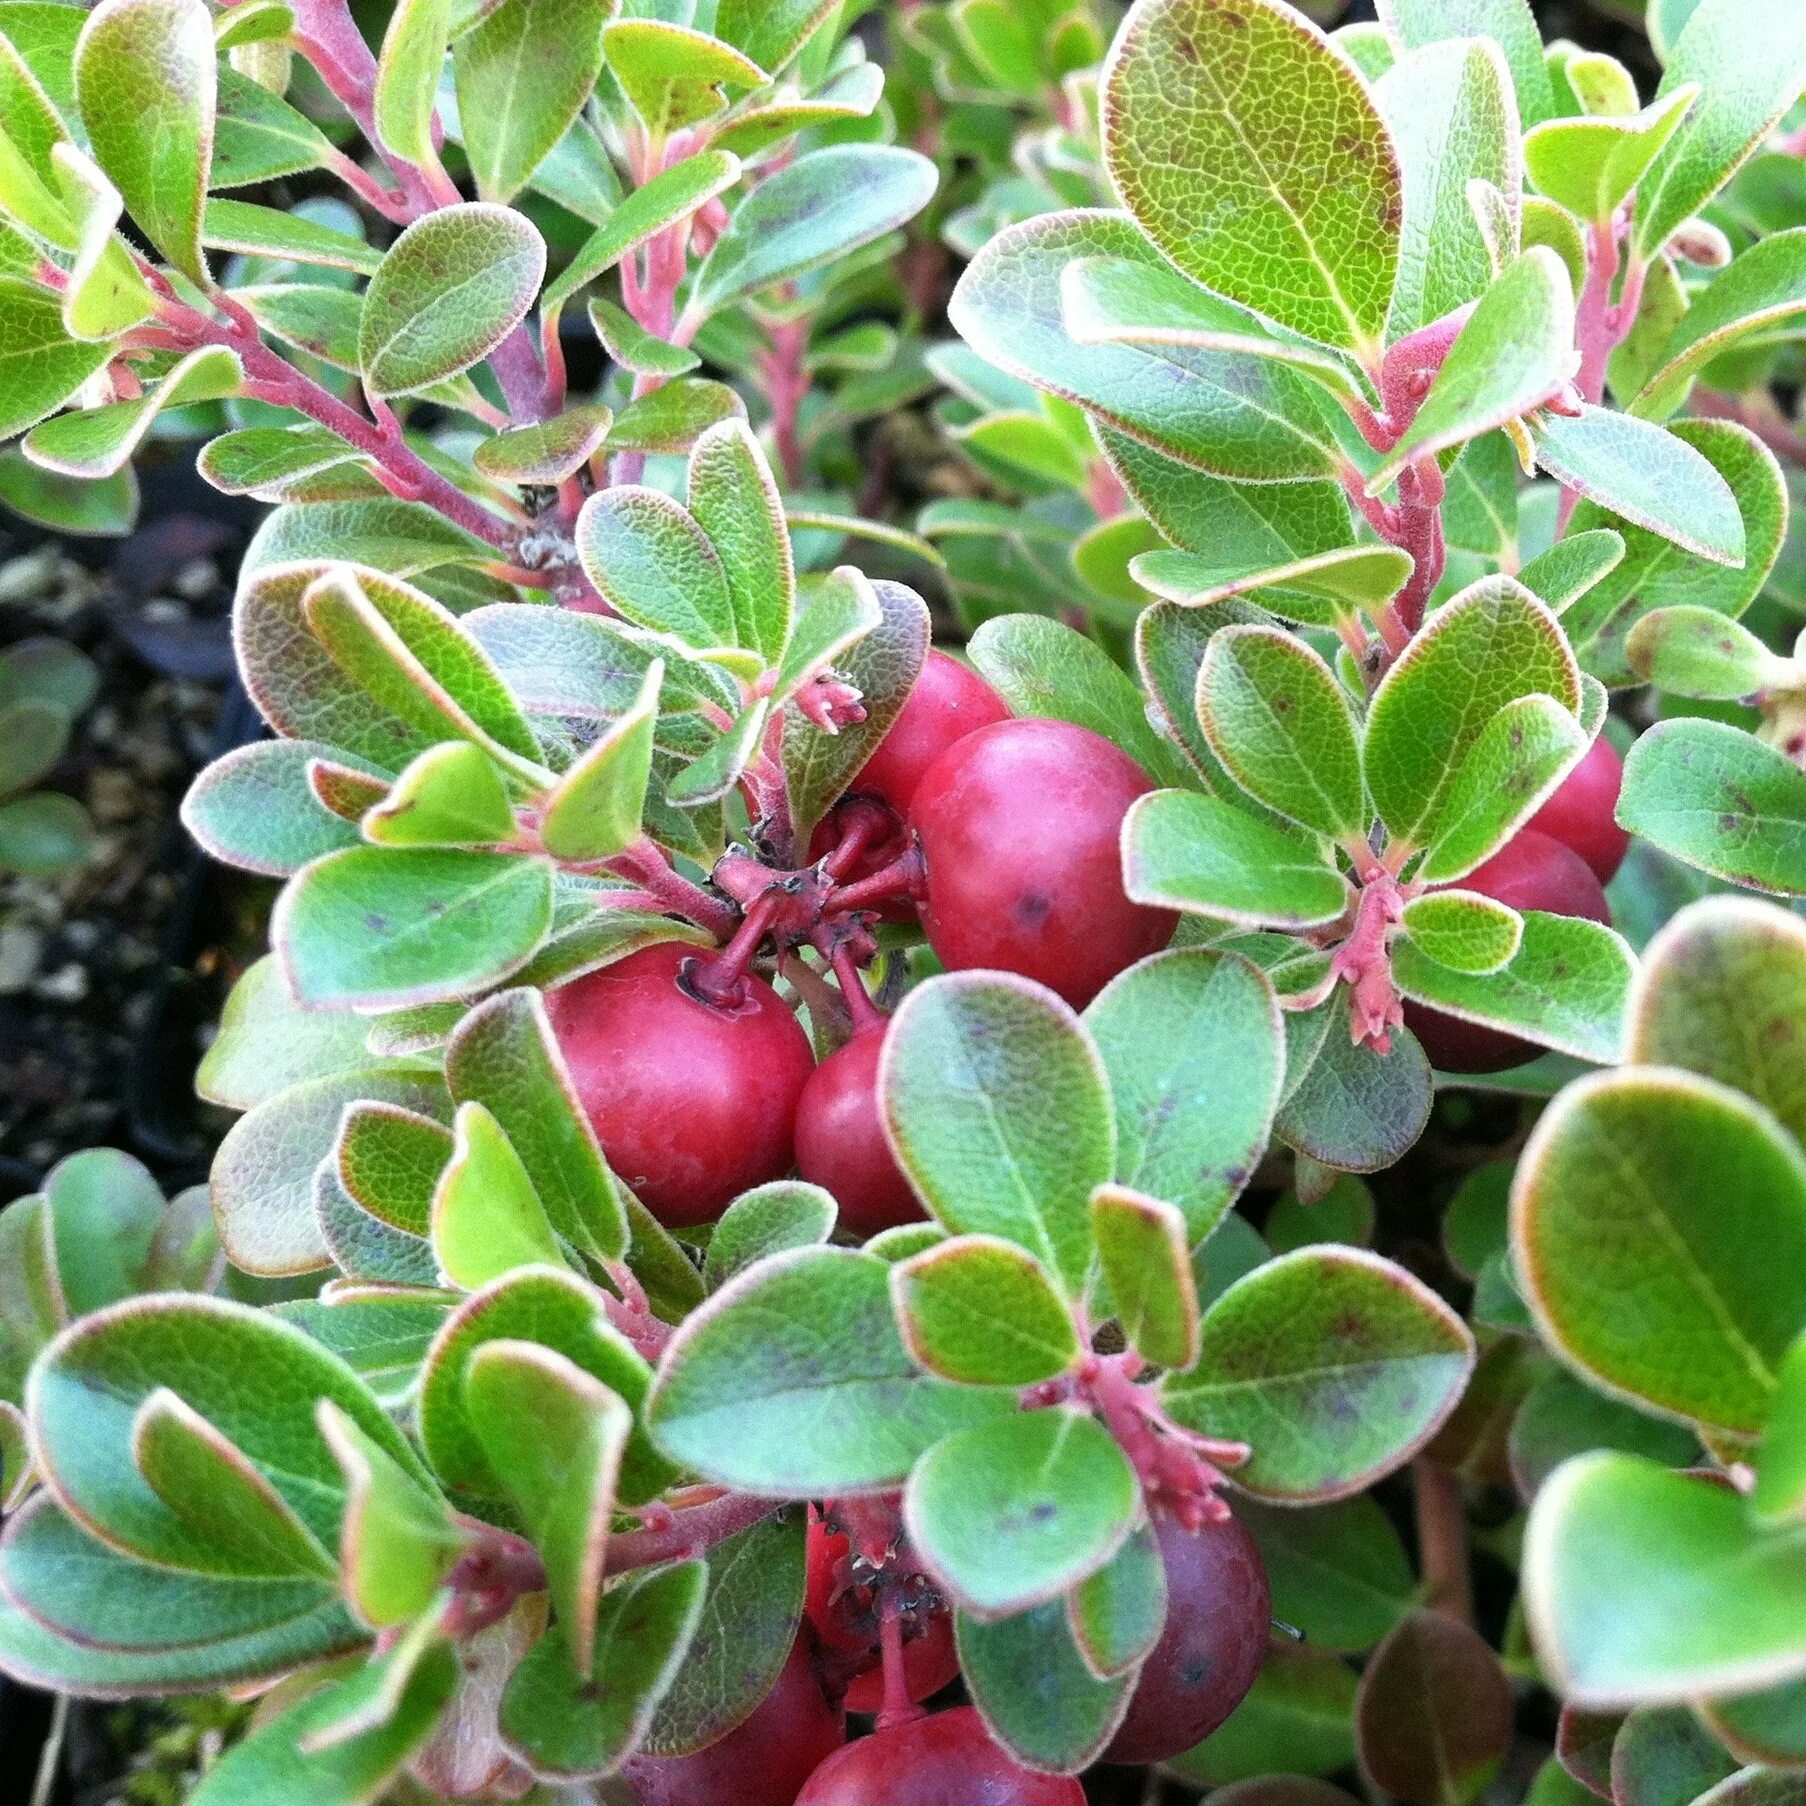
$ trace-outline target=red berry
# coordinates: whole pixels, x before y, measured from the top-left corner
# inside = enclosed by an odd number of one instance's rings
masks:
[[[991,1738],[974,1708],[965,1707],[882,1729],[837,1751],[816,1771],[798,1799],[797,1806],[1084,1806],[1084,1791],[1076,1779],[1039,1774],[1021,1767]]]
[[[1132,903],[1124,893],[1119,842],[1122,822],[1131,804],[1153,787],[1134,761],[1102,737],[1068,722],[1011,719],[973,732],[943,753],[921,781],[910,814],[928,866],[922,920],[931,946],[948,969],[997,968],[1037,980],[1081,1008],[1118,972],[1168,944],[1177,915]]]
[[[877,1072],[885,1035],[883,1025],[866,1027],[816,1067],[802,1093],[795,1120],[796,1161],[801,1177],[823,1187],[837,1200],[840,1226],[864,1238],[902,1223],[924,1220],[926,1215],[885,1138],[877,1100]]]
[[[711,1221],[739,1192],[790,1172],[796,1107],[814,1065],[809,1038],[771,986],[748,974],[741,1003],[728,1009],[705,1003],[681,982],[681,974],[699,957],[693,947],[665,942],[552,990],[547,995],[548,1012],[583,1105],[612,1168],[663,1222],[676,1227]]]
[[[918,1704],[949,1684],[960,1670],[951,1614],[941,1609],[930,1614],[922,1631],[904,1641],[903,1664],[907,1694],[911,1701]],[[850,1681],[843,1703],[849,1712],[875,1714],[882,1710],[884,1702],[884,1679],[881,1657]]]
[[[1610,907],[1600,882],[1584,859],[1569,846],[1531,828],[1524,828],[1475,871],[1451,887],[1475,891],[1520,910],[1531,910],[1589,919],[1610,926]],[[1408,1001],[1404,1005],[1406,1022],[1437,1070],[1457,1074],[1481,1074],[1507,1070],[1537,1056],[1544,1050],[1529,1041]]]
[[[940,650],[931,650],[902,710],[851,785],[855,791],[879,796],[900,813],[907,813],[921,779],[938,756],[959,739],[977,729],[1009,718],[1009,708],[991,687],[971,669]]]
[[[874,1625],[861,1622],[853,1593],[843,1585],[845,1571],[842,1566],[851,1553],[848,1536],[831,1529],[812,1506],[807,1522],[805,1614],[819,1639],[830,1647],[857,1654],[872,1648],[876,1633]]]
[[[1168,1616],[1160,1638],[1144,1661],[1127,1713],[1104,1757],[1113,1763],[1142,1764],[1164,1761],[1194,1747],[1226,1721],[1253,1685],[1266,1653],[1270,1622],[1270,1597],[1264,1565],[1253,1539],[1236,1518],[1207,1522],[1197,1533],[1189,1532],[1171,1515],[1157,1514],[1153,1523],[1168,1583]]]
[[[1610,741],[1601,733],[1582,760],[1530,820],[1527,828],[1556,838],[1581,856],[1602,884],[1608,883],[1618,870],[1629,847],[1630,835],[1616,823],[1615,812],[1622,785],[1624,764]]]
[[[798,1638],[773,1688],[748,1719],[726,1736],[694,1754],[673,1758],[632,1757],[621,1770],[642,1806],[783,1806],[792,1806],[810,1776],[844,1744],[844,1715],[829,1705],[813,1666],[805,1638]]]

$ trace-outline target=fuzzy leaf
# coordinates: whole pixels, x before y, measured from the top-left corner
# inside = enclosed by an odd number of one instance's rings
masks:
[[[912,1355],[926,1368],[944,1378],[971,1384],[1026,1386],[1053,1378],[1069,1368],[1080,1352],[1070,1313],[1036,1259],[1015,1244],[987,1236],[958,1236],[893,1266],[890,1283],[900,1328]]]
[[[1478,893],[1458,891],[1431,892],[1407,903],[1402,922],[1414,945],[1430,960],[1458,972],[1483,975],[1499,971],[1510,963],[1522,943],[1524,920],[1510,908]]]
[[[835,1227],[837,1208],[833,1197],[819,1186],[795,1180],[778,1180],[742,1193],[725,1211],[710,1235],[703,1276],[707,1289],[713,1293],[763,1257],[795,1248],[825,1244]]]
[[[1188,1368],[1197,1356],[1199,1307],[1189,1258],[1185,1218],[1174,1206],[1116,1184],[1100,1186],[1092,1197],[1092,1218],[1104,1279],[1128,1344],[1153,1365],[1175,1369]]]
[[[439,1180],[432,1204],[431,1237],[435,1258],[447,1283],[473,1291],[521,1266],[559,1264],[562,1258],[557,1239],[525,1166],[492,1115],[482,1104],[466,1101],[457,1112],[453,1153]]]

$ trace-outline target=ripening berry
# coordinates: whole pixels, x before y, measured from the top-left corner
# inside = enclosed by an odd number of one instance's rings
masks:
[[[1128,1764],[1159,1763],[1192,1748],[1219,1727],[1239,1705],[1259,1673],[1267,1647],[1270,1624],[1270,1595],[1264,1565],[1252,1537],[1234,1517],[1207,1522],[1196,1533],[1187,1531],[1175,1518],[1162,1512],[1153,1521],[1168,1587],[1167,1619],[1160,1638],[1143,1663],[1125,1718],[1105,1753],[1105,1760]]]
[[[813,1665],[805,1637],[798,1637],[771,1691],[747,1720],[720,1740],[691,1755],[662,1759],[641,1756],[628,1759],[621,1772],[641,1806],[778,1806],[792,1806],[810,1776],[844,1743],[844,1715],[829,1705]]]
[[[905,815],[923,776],[937,757],[959,739],[977,729],[1009,718],[1008,706],[978,674],[940,650],[931,650],[900,713],[850,787],[853,791],[878,796]]]
[[[797,1806],[1084,1806],[1085,1795],[1077,1779],[1039,1774],[1021,1767],[991,1738],[974,1708],[964,1707],[881,1729],[840,1749],[819,1767],[798,1799]]]
[[[1616,823],[1615,812],[1623,781],[1623,762],[1609,740],[1601,733],[1586,755],[1526,825],[1530,830],[1549,835],[1581,855],[1602,884],[1610,883],[1627,853],[1631,836]]]
[[[1610,926],[1610,906],[1598,878],[1582,857],[1567,844],[1527,827],[1473,872],[1450,887],[1475,891],[1515,908],[1585,918]],[[1438,1071],[1457,1074],[1481,1074],[1503,1071],[1536,1057],[1544,1050],[1520,1038],[1408,1001],[1404,1005],[1405,1021]]]
[[[863,1029],[816,1067],[803,1090],[795,1121],[796,1160],[801,1177],[825,1188],[838,1202],[840,1227],[865,1238],[902,1223],[924,1220],[926,1215],[885,1138],[878,1105],[877,1076],[886,1024],[877,1024]]]
[[[906,1691],[911,1702],[919,1704],[950,1683],[960,1671],[951,1614],[942,1608],[928,1616],[918,1633],[908,1637],[903,1646],[903,1663]],[[884,1679],[881,1656],[850,1681],[842,1704],[850,1712],[875,1715],[884,1708]]]
[[[682,974],[699,956],[694,947],[664,942],[548,992],[547,1011],[586,1111],[612,1168],[661,1221],[675,1227],[711,1221],[739,1192],[790,1172],[796,1107],[814,1066],[809,1038],[771,986],[747,974],[741,1004],[727,1009],[704,1002],[682,983]]]
[[[850,1557],[850,1540],[844,1533],[831,1529],[817,1509],[811,1505],[807,1521],[805,1614],[820,1641],[832,1648],[855,1654],[866,1652],[875,1642],[876,1626],[866,1621],[852,1589],[844,1585],[847,1570],[842,1566]]]
[[[971,733],[942,755],[923,778],[909,815],[926,859],[926,895],[921,914],[930,944],[948,969],[994,968],[1033,978],[1082,1008],[1120,971],[1168,944],[1177,915],[1132,903],[1123,890],[1119,833],[1130,804],[1153,787],[1134,761],[1102,737],[1067,722],[1013,719]]]

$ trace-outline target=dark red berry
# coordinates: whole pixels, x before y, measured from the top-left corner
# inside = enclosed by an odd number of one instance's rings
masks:
[[[826,1700],[804,1638],[798,1638],[773,1688],[746,1721],[716,1742],[691,1755],[665,1759],[632,1757],[621,1771],[642,1806],[785,1806],[792,1806],[811,1776],[844,1743],[844,1717]]]
[[[846,1535],[830,1528],[818,1511],[811,1506],[807,1525],[805,1614],[819,1639],[830,1647],[858,1655],[873,1647],[877,1630],[859,1606],[852,1589],[846,1584],[850,1542]]]
[[[1602,884],[1608,883],[1618,870],[1629,847],[1630,835],[1616,823],[1615,812],[1622,785],[1624,765],[1612,743],[1602,733],[1582,760],[1530,820],[1526,827],[1557,839],[1582,856]]]
[[[1270,1597],[1264,1565],[1252,1537],[1234,1517],[1209,1522],[1193,1533],[1168,1514],[1157,1514],[1153,1523],[1167,1579],[1168,1616],[1160,1638],[1143,1663],[1126,1715],[1104,1756],[1107,1761],[1136,1765],[1164,1761],[1194,1747],[1226,1721],[1250,1689],[1264,1661],[1270,1625]]]
[[[1176,914],[1131,903],[1123,889],[1119,833],[1130,804],[1153,787],[1135,762],[1105,739],[1072,723],[1013,719],[970,733],[938,758],[917,789],[910,816],[927,863],[923,922],[932,948],[949,969],[989,968],[1018,973],[1047,985],[1076,1007],[1084,1007],[1116,973],[1168,944],[1177,922]]]
[[[964,1707],[888,1727],[843,1747],[819,1767],[798,1799],[797,1806],[1084,1806],[1084,1791],[1076,1779],[1039,1774],[1021,1767],[991,1738],[974,1708]]]
[[[908,1637],[903,1646],[903,1668],[908,1699],[919,1704],[950,1683],[960,1670],[951,1614],[939,1609],[926,1617],[918,1633]],[[843,1703],[847,1711],[876,1715],[884,1706],[884,1680],[881,1656],[850,1681]]]
[[[711,1221],[739,1192],[790,1172],[796,1107],[814,1066],[809,1038],[771,986],[747,974],[741,1003],[729,1009],[703,1002],[682,980],[699,956],[693,947],[665,942],[548,992],[547,1009],[584,1107],[613,1169],[663,1222],[676,1227]]]
[[[1610,906],[1598,878],[1580,855],[1564,843],[1527,827],[1472,873],[1451,887],[1479,892],[1515,908],[1585,918],[1610,926]],[[1459,1074],[1482,1074],[1507,1070],[1537,1056],[1544,1050],[1529,1041],[1408,1001],[1404,1005],[1405,1021],[1438,1071]]]
[[[838,1202],[840,1226],[864,1238],[902,1223],[924,1220],[926,1215],[885,1138],[877,1098],[877,1070],[886,1032],[883,1024],[866,1027],[816,1067],[803,1090],[795,1118],[796,1162],[802,1177],[825,1188]]]
[[[921,779],[938,756],[959,739],[977,729],[1009,718],[1008,706],[979,675],[944,652],[931,650],[902,710],[851,785],[852,790],[877,796],[906,815]]]

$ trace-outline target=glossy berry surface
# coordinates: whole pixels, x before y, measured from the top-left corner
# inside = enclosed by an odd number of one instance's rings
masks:
[[[1564,843],[1527,827],[1455,887],[1475,891],[1515,908],[1585,918],[1610,926],[1610,907],[1598,877],[1581,856]],[[1407,1001],[1404,1018],[1436,1068],[1447,1073],[1482,1074],[1507,1070],[1539,1055],[1543,1049],[1523,1039]]]
[[[1631,843],[1629,834],[1616,823],[1615,812],[1623,782],[1623,761],[1603,733],[1576,767],[1526,825],[1530,831],[1543,833],[1565,844],[1583,858],[1602,885],[1609,882],[1621,865]]]
[[[926,1215],[886,1142],[878,1108],[877,1075],[885,1031],[881,1025],[863,1029],[816,1067],[803,1090],[795,1120],[796,1161],[801,1177],[825,1188],[839,1204],[839,1225],[863,1238],[902,1223],[924,1220]]]
[[[1084,1791],[1077,1780],[1034,1773],[1021,1767],[991,1738],[975,1710],[969,1707],[928,1716],[881,1730],[845,1746],[821,1765],[800,1795],[796,1806],[1084,1806]]]
[[[684,987],[680,975],[699,955],[694,947],[666,942],[548,992],[547,1009],[582,1103],[613,1169],[668,1226],[691,1225],[712,1220],[737,1193],[790,1172],[796,1107],[815,1065],[807,1034],[770,985],[748,974],[740,1004],[728,1010],[705,1003]]]
[[[1267,1650],[1271,1608],[1266,1572],[1253,1538],[1233,1516],[1190,1533],[1173,1517],[1161,1514],[1153,1520],[1168,1587],[1168,1616],[1161,1636],[1144,1662],[1124,1720],[1104,1755],[1107,1761],[1131,1764],[1161,1762],[1192,1748],[1220,1726],[1240,1704],[1258,1674]]]
[[[923,924],[933,949],[948,969],[995,969],[1018,973],[1050,987],[1075,1007],[1085,1006],[1119,971],[1168,944],[1178,917],[1131,902],[1123,891],[1119,840],[1122,822],[1131,804],[1153,787],[1138,766],[1111,743],[1081,727],[1051,720],[1011,720],[971,733],[938,758],[918,788],[910,815],[927,863]]]
[[[827,1702],[804,1637],[798,1639],[771,1691],[746,1721],[715,1743],[693,1754],[667,1759],[632,1757],[621,1772],[642,1806],[792,1806],[812,1774],[844,1744],[844,1717]]]
[[[931,650],[904,706],[876,750],[851,783],[854,791],[878,796],[901,813],[907,813],[922,778],[941,753],[971,731],[1009,719],[1008,706],[977,673],[942,651]]]

